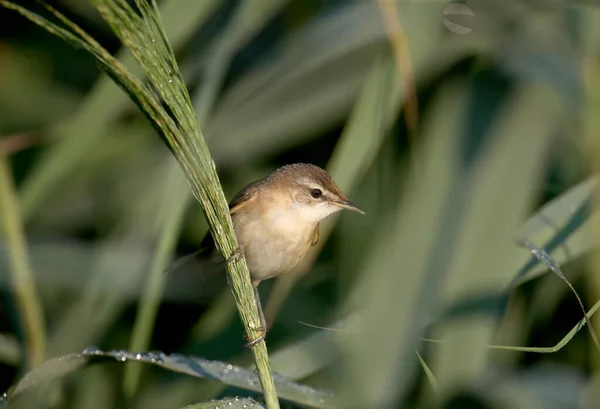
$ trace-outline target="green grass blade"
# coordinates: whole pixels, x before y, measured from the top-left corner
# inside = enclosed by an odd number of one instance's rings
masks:
[[[429,367],[423,359],[417,350],[415,350],[415,352],[419,360],[419,362],[425,373],[428,381],[435,393],[438,389],[438,383],[433,373]]]
[[[538,212],[528,219],[519,230],[518,238],[546,244],[543,248],[561,265],[579,257],[596,246],[593,240],[589,240],[593,223],[599,218],[598,212],[594,212],[591,203],[593,196],[597,191],[598,177],[590,177],[576,185],[538,210]],[[544,274],[548,271],[546,267],[536,262],[534,258],[525,253],[518,261],[519,270],[514,280],[514,285],[520,285]]]
[[[519,346],[503,345],[487,344],[486,347],[491,349],[495,349],[519,352],[540,353],[554,353],[560,350],[569,343],[574,336],[586,325],[586,318],[583,318],[555,345],[548,347],[535,347]],[[600,307],[600,300],[586,313],[587,318],[590,319],[597,312]],[[444,341],[439,339],[421,338],[423,341],[442,344]]]
[[[150,353],[139,353],[123,351],[103,351],[92,347],[86,349],[81,353],[64,355],[50,359],[29,372],[18,382],[13,386],[8,394],[9,400],[28,389],[39,384],[77,371],[89,363],[91,359],[97,360],[125,362],[131,360],[140,363],[154,365],[175,372],[198,378],[216,380],[228,385],[250,391],[261,392],[260,380],[256,373],[252,370],[219,361],[214,361],[193,357],[189,357],[178,354]],[[307,407],[325,409],[333,408],[333,399],[330,392],[293,382],[283,377],[278,377],[276,381],[277,389],[282,399]]]
[[[194,103],[199,125],[205,123],[209,117],[229,67],[230,62],[238,49],[271,15],[286,4],[288,0],[271,0],[267,2],[262,0],[245,2],[241,4],[230,24],[215,45],[213,54],[208,63],[207,74],[197,98]],[[146,349],[151,323],[149,312],[145,316],[145,335],[139,334],[141,327],[135,326],[132,342],[130,346],[130,350],[142,350]],[[124,385],[127,393],[131,394],[136,387],[141,369],[140,365],[129,365],[124,378]],[[140,308],[143,315],[146,308],[151,308],[155,311],[157,307],[151,307],[148,303]],[[230,298],[226,295],[226,303],[230,304]],[[153,270],[152,274],[161,274],[157,270]],[[154,297],[154,303],[159,301]],[[146,341],[142,343],[142,336]],[[234,312],[235,308],[229,311]],[[165,268],[161,263],[161,268]]]
[[[228,398],[215,400],[210,402],[200,403],[189,405],[182,409],[217,409],[221,408],[236,409],[251,409],[249,408],[261,409],[265,407],[254,400],[250,398],[242,398],[236,397],[234,398]]]
[[[45,359],[46,339],[44,317],[40,299],[37,292],[27,252],[27,246],[22,217],[21,217],[19,200],[17,196],[9,163],[4,154],[0,150],[0,219],[3,230],[3,237],[9,246],[10,258],[10,269],[12,276],[12,289],[18,308],[26,346],[25,353],[27,358],[26,367],[30,368],[40,364]]]

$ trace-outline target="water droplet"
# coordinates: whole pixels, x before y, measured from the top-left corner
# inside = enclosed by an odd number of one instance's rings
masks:
[[[125,350],[119,350],[114,354],[116,360],[123,362],[127,360],[129,356],[129,353]]]
[[[151,362],[156,363],[163,363],[165,358],[166,358],[166,354],[160,351],[153,351],[149,353],[149,358]]]
[[[83,356],[84,355],[99,355],[103,352],[100,349],[94,346],[91,346],[86,348],[82,351]]]

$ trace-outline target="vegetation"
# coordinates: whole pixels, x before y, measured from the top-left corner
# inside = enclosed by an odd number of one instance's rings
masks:
[[[600,146],[598,59],[600,8],[590,3],[512,0],[500,3],[477,0],[470,3],[343,0],[201,0],[51,2],[0,1],[0,218],[1,232],[0,383],[8,407],[101,408],[263,407],[268,408],[597,408],[600,404],[598,318],[600,303],[596,161]],[[175,262],[195,250],[209,227],[216,232],[218,249],[227,256],[236,249],[226,202],[244,185],[286,163],[311,162],[326,168],[349,198],[367,212],[362,218],[342,213],[321,226],[320,242],[297,273],[260,284],[267,320],[274,324],[265,342],[247,350],[243,337],[256,335],[258,317],[244,260],[230,264],[226,277],[203,274],[202,261]]]

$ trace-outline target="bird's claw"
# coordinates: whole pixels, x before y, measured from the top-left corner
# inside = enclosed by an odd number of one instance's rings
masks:
[[[255,329],[258,331],[261,331],[261,335],[260,335],[256,338],[255,339],[250,341],[248,337],[243,337],[250,342],[245,343],[245,347],[251,347],[262,341],[266,338],[267,331],[264,327],[260,327]]]
[[[243,256],[244,252],[243,247],[239,246],[233,253],[226,261],[227,264],[237,261]]]

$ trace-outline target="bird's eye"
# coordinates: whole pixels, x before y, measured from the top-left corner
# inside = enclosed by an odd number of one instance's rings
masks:
[[[313,198],[318,198],[322,196],[322,191],[319,189],[311,189],[310,193]]]

